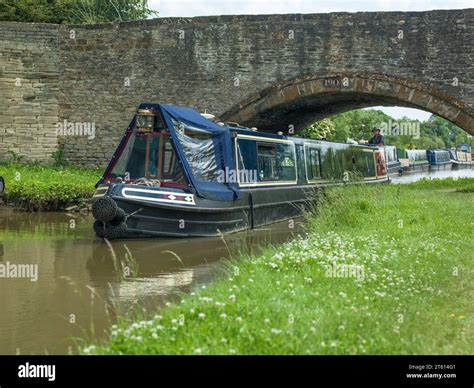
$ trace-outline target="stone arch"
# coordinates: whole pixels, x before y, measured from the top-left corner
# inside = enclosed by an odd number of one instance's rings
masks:
[[[428,86],[415,81],[382,74],[356,74],[345,73],[320,76],[310,76],[298,77],[285,82],[278,83],[250,96],[219,116],[221,120],[235,122],[247,126],[254,126],[264,131],[286,131],[291,124],[297,132],[316,121],[335,114],[361,108],[380,105],[385,106],[401,106],[419,109],[433,113],[450,121],[474,136],[474,109],[461,101],[432,86]]]

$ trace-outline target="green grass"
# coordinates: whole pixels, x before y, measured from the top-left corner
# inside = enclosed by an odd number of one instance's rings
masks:
[[[474,179],[470,178],[460,178],[456,179],[452,178],[442,179],[431,179],[425,178],[410,184],[410,187],[415,188],[423,189],[446,190],[451,190],[461,192],[474,192]]]
[[[278,247],[268,248],[256,257],[244,256],[227,262],[221,277],[208,286],[163,309],[156,315],[133,322],[123,318],[111,330],[109,340],[104,344],[95,344],[83,349],[83,353],[110,354],[470,354],[474,353],[473,306],[474,194],[435,190],[431,185],[416,184],[410,185],[358,186],[332,189],[326,192],[307,222],[308,235]],[[351,277],[330,277],[327,269],[335,264],[353,264],[359,271]],[[437,189],[462,187],[471,181],[434,183]]]
[[[59,210],[69,205],[82,205],[87,199],[91,198],[94,192],[94,186],[102,173],[98,170],[70,167],[61,167],[34,165],[8,164],[0,165],[0,175],[5,179],[5,188],[4,199],[6,203],[14,205],[18,209],[33,211],[34,210]]]

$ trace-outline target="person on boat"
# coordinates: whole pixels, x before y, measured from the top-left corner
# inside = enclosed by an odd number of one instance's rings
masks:
[[[384,146],[384,138],[381,134],[381,132],[379,128],[374,128],[373,131],[373,137],[369,140],[368,144],[371,145],[380,146]]]

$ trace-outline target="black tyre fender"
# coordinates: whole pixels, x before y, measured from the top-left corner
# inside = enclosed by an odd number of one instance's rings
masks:
[[[117,209],[116,216],[110,222],[111,225],[118,225],[126,221],[127,215],[127,214],[124,210],[119,207]]]
[[[117,239],[125,236],[125,235],[127,231],[127,226],[125,222],[122,222],[116,225],[108,224],[107,223],[103,232],[102,233],[102,237],[103,237],[109,240]]]
[[[93,224],[93,229],[96,235],[100,237],[104,237],[105,225],[105,223],[101,221],[96,220]]]
[[[109,222],[113,220],[116,216],[118,207],[115,201],[110,197],[107,196],[96,199],[93,203],[92,206],[92,213],[95,219],[104,222]]]

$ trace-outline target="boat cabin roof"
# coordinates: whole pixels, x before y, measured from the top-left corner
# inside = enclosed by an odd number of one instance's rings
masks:
[[[334,145],[347,146],[357,147],[365,149],[373,149],[378,147],[356,144],[352,144],[333,141],[318,140],[314,139],[299,137],[295,136],[281,135],[269,132],[261,132],[253,130],[249,128],[235,127],[236,126],[227,125],[226,126],[231,133],[235,133],[243,135],[252,136],[258,137],[264,139],[277,139],[288,140],[292,141],[296,144],[300,144],[309,143],[325,145],[334,147]]]

